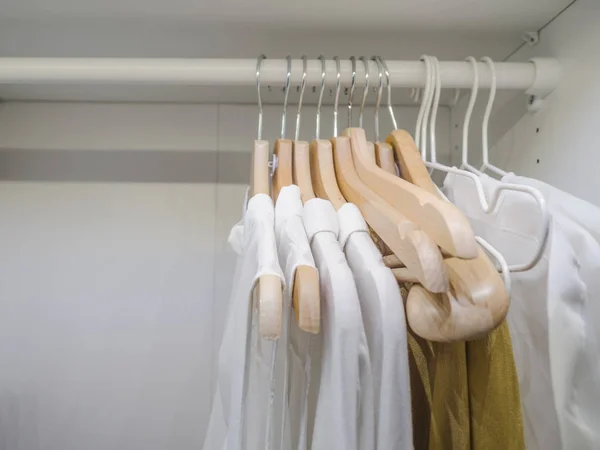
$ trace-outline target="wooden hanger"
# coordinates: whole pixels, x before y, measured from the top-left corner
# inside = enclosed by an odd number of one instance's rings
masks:
[[[407,316],[414,331],[420,336],[430,340],[443,341],[470,340],[488,332],[500,324],[507,314],[509,303],[509,298],[500,275],[484,251],[478,248],[477,257],[469,260],[453,257],[445,259],[446,270],[450,281],[450,290],[447,294],[435,295],[418,286],[414,286],[409,293],[410,308],[407,302]],[[402,175],[407,180],[441,199],[436,186],[431,179],[413,139],[407,131],[395,130],[388,137],[387,141],[391,143],[396,153]],[[395,276],[408,282],[411,276],[406,269],[394,269]],[[390,257],[386,259],[387,264],[399,263]],[[436,323],[437,327],[431,327],[431,323]]]
[[[369,141],[366,144],[367,155],[368,155],[370,160],[374,162],[376,162],[377,158],[375,147],[374,143],[373,143]]]
[[[315,334],[319,332],[320,326],[320,296],[318,272],[315,267],[303,265],[299,265],[296,270],[293,282],[292,302],[298,326],[304,331]],[[284,139],[277,139],[275,143],[274,153],[277,157],[277,166],[274,173],[273,180],[273,197],[276,202],[276,200],[282,188],[293,184],[293,145],[292,141]],[[301,190],[302,201],[305,201],[304,197]],[[304,185],[305,189],[304,194],[307,194],[306,185]],[[305,183],[305,178],[301,181]],[[309,190],[312,191],[312,185]]]
[[[282,187],[293,184],[293,174],[292,170],[293,164],[293,145],[291,140],[281,138],[276,140],[275,143],[273,152],[276,157],[276,167],[274,171],[272,180],[273,190],[273,200],[276,202]]]
[[[315,198],[312,183],[309,146],[308,142],[295,140],[293,143],[293,176],[294,182],[300,189],[302,201],[304,203],[311,199]]]
[[[315,193],[320,198],[330,201],[336,210],[340,209],[346,201],[339,188],[336,177],[331,142],[328,140],[316,139],[311,142],[309,149],[310,151],[311,171],[312,181]]]
[[[275,339],[281,335],[281,325],[283,305],[283,298],[282,285],[280,277],[275,275],[261,275],[257,283],[256,293],[259,299],[258,303],[259,319],[259,328],[262,338]],[[252,196],[259,194],[269,195],[269,145],[267,141],[259,140],[255,140],[252,158],[251,183],[251,192]]]
[[[357,128],[350,128],[342,132],[344,136],[350,137],[351,148],[355,167],[360,179],[385,201],[401,212],[410,220],[419,226],[444,250],[451,255],[466,258],[473,258],[477,256],[477,246],[473,232],[469,223],[457,208],[420,188],[381,169],[369,158],[364,130]]]
[[[314,334],[320,333],[320,288],[318,271],[314,266],[300,265],[296,269],[293,284],[292,300],[298,326],[303,331]],[[303,54],[303,74],[297,116],[295,138],[292,147],[292,164],[293,182],[300,188],[301,199],[303,204],[315,197],[311,180],[309,146],[307,142],[299,140],[299,136],[302,102],[306,83],[307,59]],[[292,184],[291,180],[286,178],[287,185]]]
[[[375,146],[376,160],[378,166],[383,170],[393,175],[396,175],[396,168],[395,163],[394,152],[391,146],[384,142],[377,142],[373,145]]]
[[[266,274],[260,276],[256,284],[255,293],[258,297],[259,329],[261,336],[268,339],[277,339],[281,336],[283,303],[283,289],[281,280],[279,276]],[[270,155],[268,142],[261,139],[262,133],[262,106],[260,86],[260,70],[262,61],[267,58],[263,55],[259,55],[257,62],[257,83],[259,114],[258,127],[258,138],[254,143],[251,166],[250,181],[250,195],[263,194],[269,196],[270,187],[269,166]]]
[[[299,188],[301,192],[301,197],[303,203],[315,197],[312,185],[309,148],[308,142],[298,140],[299,136],[302,107],[304,92],[306,84],[307,66],[307,58],[304,54],[302,57],[303,63],[303,72],[296,122],[295,138],[293,144],[293,178],[295,183]]]
[[[350,139],[346,137],[331,138],[335,171],[338,185],[345,198],[355,204],[359,209],[367,222],[396,255],[398,255],[418,280],[432,292],[446,292],[448,285],[441,254],[434,242],[420,229],[396,210],[390,206],[372,191],[361,181],[356,172],[350,147]]]

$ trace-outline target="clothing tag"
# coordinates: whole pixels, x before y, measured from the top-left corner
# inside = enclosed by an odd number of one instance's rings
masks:
[[[270,177],[272,178],[276,169],[277,169],[278,165],[278,160],[277,155],[273,154],[273,158],[271,162],[268,163],[270,169],[271,169],[270,173]]]

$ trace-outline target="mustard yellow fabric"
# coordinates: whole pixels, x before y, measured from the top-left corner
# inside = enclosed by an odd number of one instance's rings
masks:
[[[415,335],[410,328],[408,337],[415,450],[525,450],[524,442],[519,389],[508,326],[505,322],[485,338],[467,343],[444,344],[427,341]],[[402,288],[403,299],[407,294],[407,290]]]
[[[485,449],[493,450],[498,449],[525,450],[519,388],[508,324],[504,321],[497,329],[493,331],[484,339],[470,342],[466,344],[471,429],[471,448],[476,450]]]

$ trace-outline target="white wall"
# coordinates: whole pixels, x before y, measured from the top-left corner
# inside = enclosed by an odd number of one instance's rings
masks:
[[[600,206],[600,160],[598,151],[600,139],[600,60],[597,55],[600,44],[600,2],[593,0],[579,0],[541,32],[541,43],[534,47],[525,46],[510,60],[525,61],[534,56],[555,57],[562,63],[562,79],[558,87],[536,114],[526,114],[526,97],[518,93],[500,103],[490,123],[492,142],[498,141],[491,155],[492,162],[505,169],[523,175],[539,179],[586,200]]]
[[[201,448],[215,380],[215,358],[224,322],[235,258],[225,242],[230,228],[240,217],[242,200],[249,171],[250,151],[256,131],[256,106],[223,105],[8,103],[0,107],[0,307],[0,449],[93,450],[141,448],[148,450]],[[265,136],[271,140],[278,134],[280,107],[265,107]],[[416,117],[416,108],[396,108],[399,123],[412,130]],[[315,110],[310,106],[304,109],[303,136],[311,139]],[[439,124],[440,141],[449,141],[449,114],[443,110]],[[323,111],[323,134],[331,131],[331,109]],[[391,129],[382,109],[382,135]],[[366,124],[371,137],[372,112],[368,110]],[[293,111],[288,118],[290,136],[294,121]]]

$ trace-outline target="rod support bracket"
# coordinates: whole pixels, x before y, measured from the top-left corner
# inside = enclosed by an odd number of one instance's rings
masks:
[[[540,33],[537,31],[532,31],[530,32],[526,32],[522,37],[523,41],[532,47],[536,45],[540,42]]]
[[[550,58],[531,58],[530,63],[534,64],[535,70],[535,78],[534,82],[525,92],[528,97],[528,108],[529,112],[536,112],[541,108],[545,100],[554,90],[560,81],[561,71],[560,65],[556,59]]]

